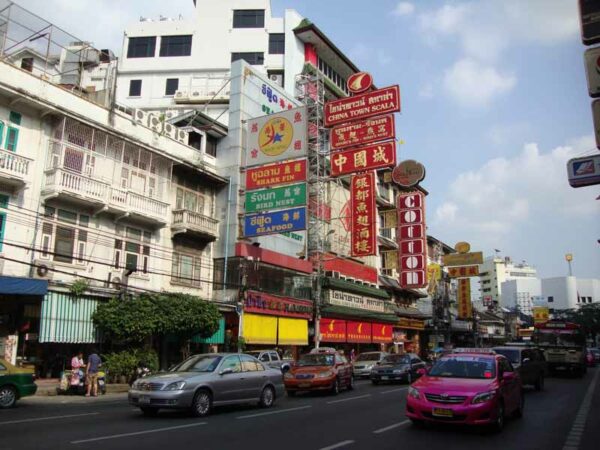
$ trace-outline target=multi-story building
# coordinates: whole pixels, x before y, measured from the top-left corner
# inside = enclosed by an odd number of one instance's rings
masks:
[[[499,304],[502,292],[502,283],[510,280],[535,278],[538,275],[536,269],[524,262],[520,263],[513,263],[510,257],[502,258],[494,256],[485,258],[484,263],[479,267],[480,277],[480,293],[483,304]]]
[[[218,220],[214,219],[216,191],[226,182],[209,163],[198,164],[197,151],[173,138],[146,126],[124,108],[106,108],[105,101],[111,95],[98,97],[95,89],[87,89],[81,84],[91,82],[93,76],[80,71],[66,83],[64,77],[53,77],[54,67],[47,73],[29,70],[15,54],[33,54],[26,48],[31,40],[22,40],[21,45],[8,45],[16,40],[8,28],[0,54],[0,259],[0,354],[15,362],[16,354],[35,363],[41,376],[56,375],[60,362],[51,360],[57,353],[65,357],[77,346],[99,342],[90,317],[99,303],[124,292],[185,292],[208,299],[212,297],[212,269],[213,243],[218,237]],[[54,39],[48,49],[62,48],[61,61],[69,61],[73,52],[80,53],[81,45]],[[87,68],[93,73],[109,72],[110,59]],[[13,3],[9,8],[18,8],[21,23],[33,16]],[[49,52],[40,55],[40,62],[53,60]]]
[[[502,283],[501,288],[500,305],[512,311],[519,312],[528,316],[532,316],[532,309],[537,298],[541,297],[542,289],[542,280],[535,278],[525,278],[509,280]]]

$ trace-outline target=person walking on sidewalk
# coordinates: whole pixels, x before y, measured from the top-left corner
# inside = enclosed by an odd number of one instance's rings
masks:
[[[95,397],[97,396],[98,384],[98,373],[102,363],[101,359],[98,355],[95,350],[92,350],[92,353],[89,355],[86,370],[87,389],[86,393],[86,397],[90,397],[90,394]]]
[[[85,365],[83,359],[83,354],[80,350],[71,360],[71,378],[70,382],[71,386],[78,386],[83,376],[83,372],[82,369]]]

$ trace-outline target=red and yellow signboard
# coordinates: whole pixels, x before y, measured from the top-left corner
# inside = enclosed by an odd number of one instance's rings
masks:
[[[351,224],[351,252],[352,256],[357,257],[367,256],[376,254],[377,247],[376,238],[376,210],[375,187],[375,177],[373,172],[366,173],[352,176],[351,183],[351,209],[352,213]]]
[[[283,317],[294,317],[308,319],[312,319],[312,302],[277,296],[256,291],[249,290],[247,293],[244,303],[244,312],[272,315]]]
[[[250,190],[281,185],[283,184],[300,182],[306,180],[307,173],[306,168],[306,159],[269,165],[254,168],[246,170],[246,190]]]
[[[458,319],[468,319],[472,318],[472,310],[471,295],[470,278],[460,278],[458,281]]]
[[[356,94],[363,92],[367,90],[371,87],[373,83],[373,79],[370,73],[364,72],[359,72],[350,76],[347,81],[347,88],[351,93]]]
[[[425,329],[425,323],[423,320],[406,318],[400,318],[398,323],[397,325],[398,327],[406,329],[423,330]]]
[[[372,343],[387,343],[392,342],[393,326],[388,324],[384,324],[372,323]]]
[[[321,341],[328,342],[346,342],[346,321],[342,320],[322,318],[320,321],[319,329]]]
[[[331,127],[337,124],[349,122],[400,111],[400,95],[399,86],[395,85],[362,94],[341,99],[325,103],[325,127]]]
[[[399,268],[400,274],[399,284],[404,288],[422,288],[427,286],[427,253],[425,229],[425,215],[424,194],[418,191],[408,193],[399,195],[397,201],[398,223],[398,237],[400,260]]]
[[[371,334],[372,328],[371,323],[364,322],[346,321],[347,342],[358,343],[371,343]]]
[[[396,147],[394,141],[343,151],[338,152],[331,155],[331,176],[337,176],[359,172],[375,169],[394,166],[396,162]]]
[[[472,277],[479,276],[479,265],[472,265],[470,266],[464,266],[448,267],[448,273],[451,278]]]
[[[538,306],[534,306],[532,309],[534,321],[534,323],[545,323],[549,321],[549,309],[548,307]]]
[[[366,144],[378,141],[383,141],[395,138],[395,125],[394,116],[390,114],[383,116],[359,121],[348,124],[335,127],[330,131],[330,145],[332,150],[336,150],[353,146]]]

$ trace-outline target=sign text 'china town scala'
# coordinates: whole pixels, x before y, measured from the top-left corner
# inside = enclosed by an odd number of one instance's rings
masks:
[[[328,127],[342,123],[349,122],[400,111],[400,93],[398,85],[392,86],[337,100],[326,103],[324,111],[325,115],[325,126]]]

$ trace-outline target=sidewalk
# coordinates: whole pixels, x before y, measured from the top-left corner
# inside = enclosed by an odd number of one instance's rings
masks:
[[[57,396],[57,388],[61,381],[57,378],[54,379],[38,379],[35,381],[38,387],[37,391],[35,396]],[[123,393],[127,392],[129,388],[129,384],[106,384],[107,394]],[[64,397],[68,397],[70,396],[62,395]]]

